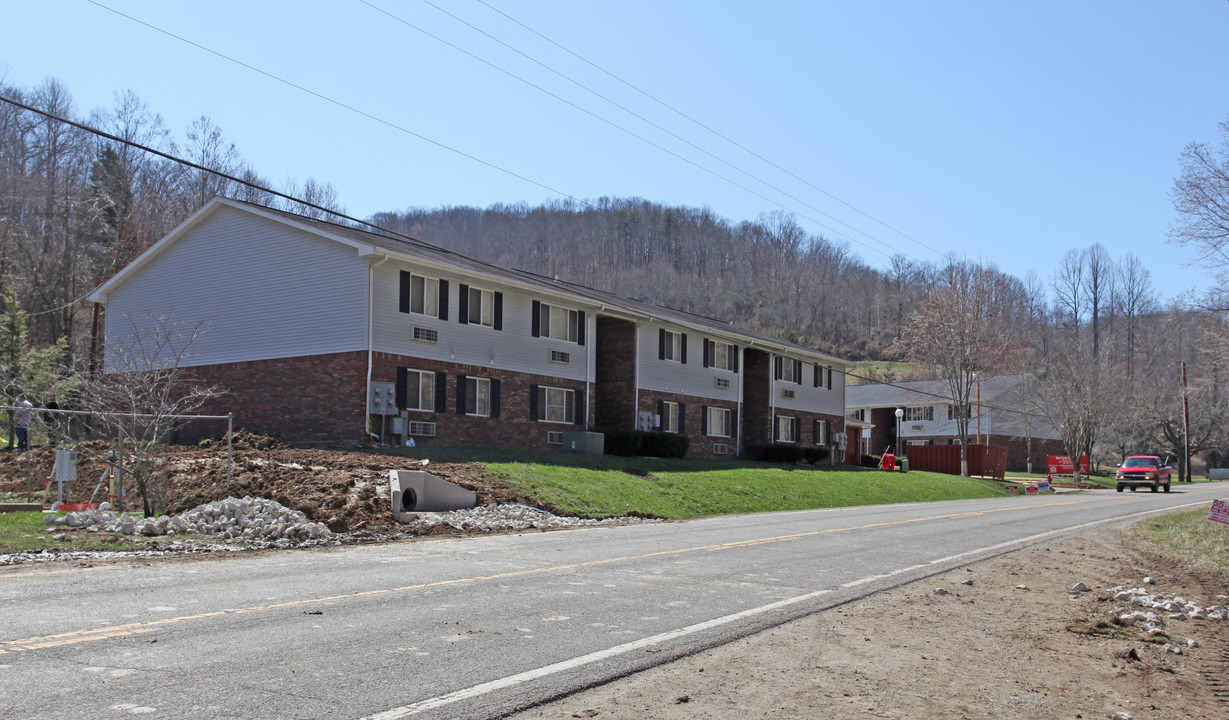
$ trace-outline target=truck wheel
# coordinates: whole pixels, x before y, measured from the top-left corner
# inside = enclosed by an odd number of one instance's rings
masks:
[[[1116,486],[1116,491],[1120,493],[1123,492],[1123,486],[1119,485]]]
[[[1133,485],[1129,487],[1132,493],[1136,492],[1137,488],[1137,487]]]
[[[1157,493],[1159,488],[1157,484],[1154,484],[1149,490],[1153,493]]]
[[[1171,488],[1171,483],[1168,483],[1164,485],[1164,492],[1169,493]]]

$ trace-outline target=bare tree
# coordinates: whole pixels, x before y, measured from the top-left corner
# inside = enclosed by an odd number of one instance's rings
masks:
[[[1202,266],[1214,268],[1223,273],[1229,266],[1229,168],[1229,120],[1219,123],[1221,142],[1217,148],[1204,143],[1192,143],[1186,147],[1180,157],[1181,173],[1175,180],[1170,195],[1175,209],[1179,214],[1179,222],[1170,229],[1169,237],[1172,242],[1181,246],[1192,247],[1200,254],[1198,261]]]
[[[1075,479],[1079,480],[1079,462],[1082,455],[1093,456],[1095,446],[1103,432],[1105,420],[1114,412],[1121,388],[1106,357],[1094,357],[1089,344],[1078,330],[1067,332],[1068,338],[1043,359],[1032,383],[1035,393],[1033,410],[1046,417],[1050,425],[1058,429],[1065,448],[1073,464]]]
[[[994,269],[963,261],[952,260],[939,271],[939,279],[925,300],[916,307],[906,324],[898,348],[911,360],[936,367],[947,382],[961,444],[962,475],[968,475],[967,454],[972,390],[979,375],[1001,372],[1011,368],[1019,358],[1022,347],[1017,337],[1015,326],[1018,298],[1006,276]]]
[[[165,511],[164,463],[163,447],[172,434],[187,421],[187,417],[200,412],[207,402],[221,394],[218,388],[196,380],[186,365],[192,343],[204,330],[204,325],[192,326],[163,317],[152,317],[139,320],[129,318],[124,334],[108,337],[107,373],[81,387],[79,401],[85,410],[95,413],[91,421],[108,436],[122,438],[123,474],[136,482],[147,517]]]

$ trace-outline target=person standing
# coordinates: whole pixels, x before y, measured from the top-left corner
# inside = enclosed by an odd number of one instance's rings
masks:
[[[33,406],[26,398],[25,394],[20,394],[17,399],[15,416],[16,434],[17,444],[16,451],[21,452],[29,449],[29,431],[30,425],[33,415]]]

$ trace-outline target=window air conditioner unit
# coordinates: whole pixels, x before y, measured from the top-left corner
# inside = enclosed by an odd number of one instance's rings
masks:
[[[408,435],[413,436],[425,436],[434,437],[436,434],[436,422],[409,421],[408,424]]]
[[[555,363],[566,364],[570,363],[570,353],[564,351],[552,350],[550,352],[550,361]]]
[[[719,389],[730,389],[730,380],[727,378],[715,378],[714,383],[715,387]]]
[[[785,399],[795,399],[795,391],[791,389],[782,389],[782,397]]]
[[[416,326],[412,329],[412,338],[418,341],[432,343],[438,343],[438,330]]]
[[[563,445],[563,437],[564,433],[561,431],[547,431],[547,440],[548,444]]]
[[[715,443],[712,450],[713,454],[721,455],[728,454],[729,450],[727,443]]]

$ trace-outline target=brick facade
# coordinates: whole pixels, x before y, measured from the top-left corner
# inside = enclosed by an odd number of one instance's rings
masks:
[[[598,317],[596,324],[595,352],[598,359],[595,372],[595,423],[598,428],[630,429],[635,427],[636,417],[636,358],[637,344],[635,323],[608,317]]]
[[[773,419],[774,435],[771,442],[784,442],[775,438],[776,428],[776,417],[781,416],[796,418],[798,422],[798,436],[792,443],[804,448],[819,446],[826,447],[835,452],[836,447],[831,438],[834,433],[844,432],[844,417],[826,414],[806,412],[792,409],[777,408],[774,412]],[[828,421],[828,437],[826,443],[820,444],[815,443],[815,421]],[[837,456],[836,461],[841,462],[841,458]]]
[[[409,420],[436,423],[435,437],[414,437],[418,444],[462,445],[539,450],[559,449],[559,445],[548,443],[548,432],[566,432],[586,429],[585,417],[577,415],[575,423],[569,424],[536,420],[530,416],[530,387],[538,385],[572,390],[578,397],[585,398],[586,383],[548,376],[513,372],[485,366],[436,361],[374,352],[372,381],[395,382],[398,367],[445,374],[445,397],[435,399],[435,411],[408,411]],[[483,417],[467,415],[457,407],[457,381],[461,375],[499,380],[499,415]],[[593,403],[590,397],[587,407],[589,426],[593,424]]]
[[[772,431],[770,353],[746,347],[743,357],[743,375],[744,411],[741,420],[742,437],[744,446],[764,444],[771,441]]]
[[[234,426],[281,437],[291,443],[307,445],[346,445],[363,442],[365,435],[366,352],[352,352],[335,354],[253,361],[185,368],[185,376],[218,387],[225,393],[210,402],[200,413],[223,415],[234,411]],[[188,424],[179,435],[186,442],[202,432],[199,425]]]
[[[665,401],[679,403],[681,434],[687,435],[690,440],[687,457],[704,458],[734,458],[740,448],[737,433],[737,415],[739,411],[738,403],[734,401],[727,401],[676,394],[644,390],[639,393],[638,410],[656,414],[660,412],[660,402]],[[718,407],[730,410],[734,419],[733,434],[727,438],[704,433],[704,415],[706,407]],[[714,453],[714,445],[725,445],[727,451],[723,453]]]

